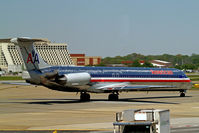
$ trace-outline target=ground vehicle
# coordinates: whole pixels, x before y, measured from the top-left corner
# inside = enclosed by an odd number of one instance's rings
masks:
[[[170,133],[170,119],[169,110],[150,109],[139,109],[137,110],[131,109],[129,110],[125,110],[122,112],[116,113],[116,122],[113,123],[114,126],[114,133],[155,133]],[[115,127],[118,126],[117,130]]]

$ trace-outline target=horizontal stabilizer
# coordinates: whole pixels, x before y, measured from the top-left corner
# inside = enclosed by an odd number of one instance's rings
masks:
[[[20,42],[28,43],[41,42],[51,42],[47,39],[37,39],[25,37],[21,37],[19,38],[14,38],[0,39],[0,43],[13,43],[18,44]]]

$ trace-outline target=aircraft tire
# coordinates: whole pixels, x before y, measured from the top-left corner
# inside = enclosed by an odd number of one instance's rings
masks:
[[[86,93],[81,93],[80,98],[81,101],[90,101],[90,94]]]
[[[117,94],[109,94],[108,99],[110,101],[117,101],[119,99]]]
[[[182,92],[180,95],[180,97],[185,97],[185,93]]]

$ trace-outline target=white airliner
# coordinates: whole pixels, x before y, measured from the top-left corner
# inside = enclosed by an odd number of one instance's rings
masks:
[[[26,66],[27,71],[29,72],[30,78],[26,80],[26,82],[35,85],[41,85],[53,90],[63,91],[68,92],[80,92],[80,100],[85,101],[90,101],[90,93],[110,93],[108,99],[111,100],[118,100],[118,96],[120,92],[125,91],[179,91],[181,97],[184,97],[186,90],[191,88],[191,82],[189,78],[180,70],[172,68],[145,68],[123,67],[88,67],[66,66],[52,66],[46,63],[41,57],[38,53],[34,46],[34,42],[47,42],[43,39],[34,39],[22,37],[23,38],[1,39],[0,38],[0,42],[14,43],[15,45],[19,46],[23,60]]]

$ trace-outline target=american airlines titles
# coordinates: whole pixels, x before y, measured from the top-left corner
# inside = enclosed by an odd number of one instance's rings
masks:
[[[156,74],[165,75],[173,75],[173,71],[169,70],[150,70],[152,74]]]

